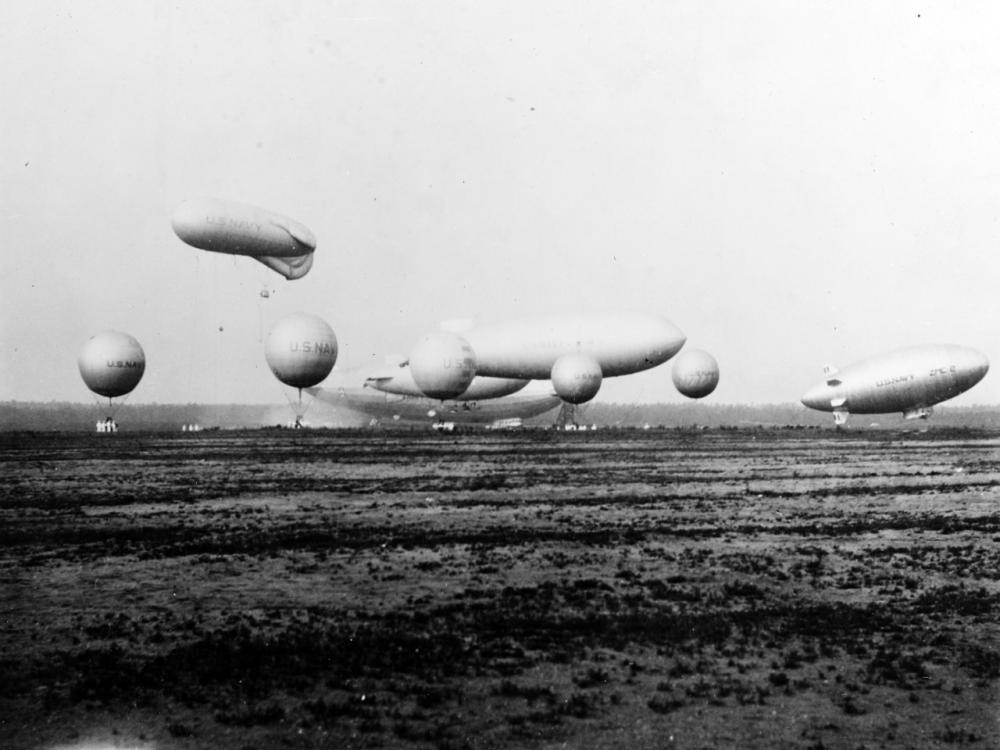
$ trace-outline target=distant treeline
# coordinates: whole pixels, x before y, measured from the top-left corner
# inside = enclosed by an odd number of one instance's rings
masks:
[[[288,406],[233,404],[213,405],[191,404],[124,404],[109,410],[103,405],[63,402],[3,402],[0,406],[0,430],[70,431],[94,431],[97,422],[110,416],[124,429],[131,430],[181,431],[182,426],[196,425],[204,429],[216,428],[223,429],[245,428],[284,424],[293,418]]]
[[[585,406],[577,422],[602,426],[669,426],[744,427],[833,427],[833,418],[831,414],[808,409],[799,404],[711,404],[703,402],[674,404],[639,404],[595,403]],[[931,425],[946,427],[966,427],[980,429],[1000,429],[1000,407],[988,406],[967,407],[936,407],[932,416],[927,422],[921,420],[909,421],[903,419],[901,414],[875,415],[850,415],[847,427],[864,428],[875,427],[893,429]]]
[[[765,427],[832,427],[832,416],[807,409],[797,404],[740,405],[697,402],[677,404],[622,404],[596,402],[579,409],[577,423],[602,427],[677,427],[700,426],[719,428]],[[180,431],[184,425],[196,425],[202,429],[231,429],[288,426],[293,418],[288,405],[218,404],[126,404],[115,408],[113,416],[123,430]],[[2,402],[0,406],[0,430],[69,431],[94,431],[96,422],[110,415],[102,405],[64,402]],[[852,415],[847,423],[850,428],[893,428],[931,426],[1000,430],[1000,406],[971,406],[966,407],[937,407],[928,423],[904,421],[900,415]],[[318,405],[305,416],[308,424],[325,427],[358,427],[368,423],[364,417],[338,415]],[[530,425],[552,425],[558,412],[554,412],[528,421]]]

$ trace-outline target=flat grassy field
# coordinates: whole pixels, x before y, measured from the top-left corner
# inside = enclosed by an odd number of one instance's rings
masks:
[[[8,434],[0,440],[0,745],[5,748],[499,748],[757,748],[1000,747],[1000,434],[934,429],[922,432],[749,429],[437,434],[419,432],[269,431],[159,434]]]

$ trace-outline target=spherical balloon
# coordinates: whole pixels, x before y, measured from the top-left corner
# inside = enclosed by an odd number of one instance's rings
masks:
[[[313,386],[325,379],[332,369],[337,359],[338,345],[334,332],[326,322],[317,316],[303,313],[295,313],[280,320],[270,332],[265,347],[265,358],[275,377],[288,386],[302,388]]]
[[[412,350],[409,359],[409,367],[414,381],[423,393],[429,397],[442,400],[459,396],[468,388],[475,375],[475,356],[471,347],[464,338],[454,333],[439,332],[426,335]]]
[[[718,364],[714,357],[702,350],[691,349],[683,352],[676,358],[672,371],[672,379],[675,386],[680,393],[688,397],[698,399],[706,396],[713,392],[718,383],[720,375]]]
[[[91,337],[84,346],[78,358],[78,365],[81,376],[89,389],[98,395],[110,398],[121,396],[131,392],[142,378],[145,367],[145,356],[142,348],[136,339],[130,335],[116,331],[106,331]]]
[[[600,364],[593,357],[583,354],[576,353],[564,355],[556,360],[551,371],[551,381],[556,394],[565,401],[571,404],[579,404],[590,400],[596,395],[601,385],[603,377]]]

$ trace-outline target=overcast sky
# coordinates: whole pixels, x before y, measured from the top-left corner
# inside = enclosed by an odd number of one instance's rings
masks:
[[[472,317],[483,322],[542,312],[636,309],[663,314],[721,363],[715,403],[795,401],[828,362],[841,365],[898,346],[945,341],[977,347],[1000,369],[1000,53],[997,3],[743,2],[246,2],[24,2],[0,3],[0,202],[3,272],[0,276],[0,400],[91,400],[77,372],[76,357],[88,337],[107,328],[131,332],[145,348],[148,369],[130,402],[281,402],[284,396],[263,360],[263,340],[275,320],[300,309],[324,317],[338,333],[342,378],[410,346],[444,319]],[[197,251],[175,238],[168,219],[179,200],[201,194],[256,204],[306,223],[319,239],[313,270],[291,283],[251,260]],[[605,381],[599,400],[677,401],[668,364],[647,373]],[[996,372],[955,403],[1000,403],[1000,375]]]

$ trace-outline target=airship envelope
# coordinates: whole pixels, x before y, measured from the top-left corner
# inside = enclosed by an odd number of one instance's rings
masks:
[[[409,366],[413,381],[422,393],[430,398],[452,400],[465,393],[475,378],[505,379],[510,382],[521,380],[551,380],[553,389],[566,403],[581,404],[596,396],[604,378],[630,374],[652,368],[672,358],[685,343],[685,335],[670,322],[658,316],[640,312],[558,314],[480,326],[462,320],[442,324],[443,330],[425,337],[410,353]]]
[[[838,370],[827,368],[827,377],[808,390],[801,398],[803,404],[810,408],[833,413],[837,425],[843,424],[848,414],[876,414],[901,412],[906,419],[929,417],[934,405],[950,399],[972,388],[987,374],[989,363],[985,355],[968,347],[946,344],[909,347],[873,356]]]
[[[317,243],[314,235],[306,226],[294,220],[255,206],[212,198],[203,197],[183,201],[176,208],[171,219],[173,230],[182,241],[194,247],[208,251],[249,256],[290,280],[300,279],[311,269]]]

